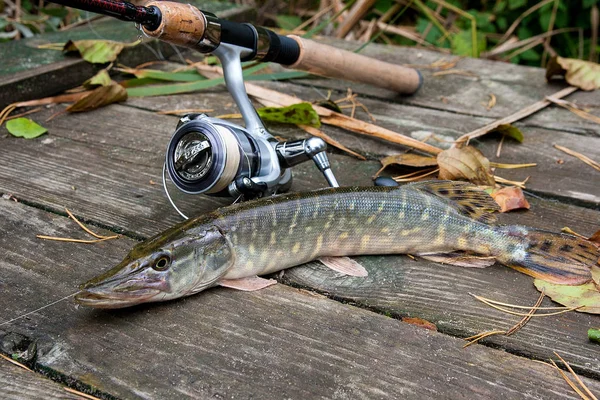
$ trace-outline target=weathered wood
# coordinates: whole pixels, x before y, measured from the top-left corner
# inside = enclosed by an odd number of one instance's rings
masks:
[[[44,140],[25,141],[9,137],[0,139],[4,151],[0,153],[0,191],[13,194],[18,198],[59,211],[66,206],[85,219],[139,236],[152,235],[181,219],[166,201],[159,184],[151,185],[150,180],[159,183],[163,153],[169,136],[163,132],[147,131],[149,113],[124,106],[113,106],[93,113],[68,116],[51,121],[64,125]],[[345,278],[334,278],[325,271],[291,272],[290,282],[332,292],[383,311],[392,310],[398,314],[425,315],[451,333],[464,336],[499,323],[506,325],[514,322],[511,316],[493,317],[490,310],[468,297],[465,288],[477,284],[478,293],[526,304],[534,301],[535,293],[530,278],[498,266],[485,270],[473,270],[449,267],[427,262],[414,262],[405,257],[361,258],[373,271],[368,279],[362,282]],[[552,348],[572,354],[575,365],[591,374],[599,374],[599,363],[584,334],[598,317],[573,313],[568,316],[537,320],[547,338],[540,340],[518,334],[507,342],[497,341],[512,351],[544,358]],[[525,224],[549,228],[557,232],[565,224],[588,235],[598,229],[599,212],[547,202],[535,202],[531,212],[514,214]],[[373,162],[360,162],[345,156],[333,155],[332,164],[342,184],[370,184],[370,178],[379,166]],[[185,196],[176,194],[177,201],[188,214],[198,214],[225,204],[227,200],[203,196]],[[312,164],[307,163],[295,168],[295,188],[301,190],[323,187],[326,182]],[[553,323],[561,318],[569,320],[569,333],[580,339],[565,342]],[[176,117],[152,116],[156,130],[169,129]],[[116,123],[113,109],[124,115],[122,128]],[[385,299],[378,304],[370,296]],[[466,302],[472,302],[472,307],[463,307]],[[531,346],[532,340],[540,345]],[[92,127],[88,132],[85,123]]]
[[[253,293],[216,289],[179,301],[109,312],[78,308],[68,300],[1,327],[0,334],[18,332],[38,341],[38,366],[69,376],[105,393],[125,398],[225,397],[248,398],[469,398],[478,397],[494,399],[521,397],[535,399],[578,398],[559,375],[548,366],[479,345],[463,351],[461,340],[403,323],[387,317],[336,302],[315,294],[279,285]],[[98,270],[118,260],[133,241],[126,238],[91,246],[37,240],[34,235],[43,230],[61,236],[72,236],[80,232],[73,222],[59,216],[7,200],[0,200],[4,217],[0,222],[0,246],[4,254],[0,266],[3,287],[0,319],[5,320],[72,293],[77,283],[96,274]],[[600,382],[582,378],[593,391],[600,391]]]
[[[560,90],[564,86],[559,83],[546,83],[544,69],[480,59],[462,58],[454,69],[472,74],[474,77],[459,75],[432,76],[435,70],[421,69],[424,77],[424,84],[420,91],[411,96],[398,96],[394,92],[341,80],[321,79],[299,80],[295,82],[325,90],[333,88],[344,91],[349,87],[356,93],[398,103],[474,116],[501,118],[513,113]],[[598,126],[558,107],[550,107],[524,120],[528,125],[543,127],[549,129],[599,136]],[[427,65],[442,59],[449,61],[455,57],[433,51],[408,47],[400,47],[371,44],[361,52],[366,55],[385,61],[398,64]],[[600,105],[599,97],[592,92],[579,91],[565,99],[597,109]],[[357,43],[329,38],[320,38],[325,43],[352,50],[358,47]],[[497,99],[496,105],[490,110],[485,109],[490,99],[490,94],[494,94]]]
[[[98,21],[68,31],[44,34],[30,39],[0,43],[0,52],[2,56],[2,62],[0,66],[0,108],[14,102],[46,97],[79,85],[105,65],[91,65],[78,56],[66,56],[60,51],[35,48],[39,45],[51,43],[65,43],[69,40],[77,40],[98,39],[119,41],[129,43],[136,41],[140,34],[133,24],[109,18],[104,18]],[[148,61],[167,58],[181,51],[168,44],[150,41],[142,45],[125,48],[118,58],[119,63],[133,66]],[[230,3],[213,1],[191,1],[200,7],[215,13],[220,17],[235,20],[246,20],[253,17],[254,10],[247,6],[237,6]]]
[[[43,399],[55,400],[53,399],[70,400],[81,400],[82,397],[68,392],[60,385],[33,372],[27,371],[4,360],[0,360],[0,398],[8,400]]]
[[[360,257],[356,259],[369,271],[369,277],[365,279],[340,276],[314,263],[305,268],[297,268],[286,271],[284,277],[286,282],[303,287],[309,287],[341,299],[400,316],[418,316],[436,324],[441,331],[461,337],[466,337],[488,330],[507,329],[517,323],[520,318],[496,311],[473,298],[470,293],[512,304],[533,305],[539,294],[532,284],[532,279],[501,265],[496,265],[483,269],[446,266],[418,259],[414,261],[407,257],[383,256],[379,257]],[[553,355],[553,351],[570,355],[570,362],[590,374],[600,377],[600,354],[595,344],[588,341],[586,332],[588,328],[598,325],[599,319],[597,315],[570,312],[559,316],[543,318],[534,318],[520,331],[511,337],[495,336],[485,340],[511,352],[544,360]],[[500,214],[500,222],[506,224],[513,223],[542,228],[557,232],[566,225],[587,236],[599,229],[600,213],[554,202],[547,202],[531,199],[531,211]],[[553,305],[548,299],[543,305]]]
[[[561,199],[593,208],[600,208],[600,187],[597,183],[598,172],[575,158],[566,155],[553,147],[554,143],[562,145],[587,155],[593,159],[600,160],[600,138],[584,137],[571,133],[551,131],[518,123],[518,127],[522,129],[525,139],[522,145],[509,139],[504,142],[500,158],[495,157],[499,139],[499,135],[491,135],[472,142],[492,161],[502,163],[538,163],[537,168],[498,170],[497,174],[507,179],[521,181],[530,176],[527,188],[538,195]],[[391,103],[379,100],[365,98],[361,100],[369,109],[380,126],[408,135],[416,131],[427,131],[456,139],[464,133],[489,123],[491,119]],[[214,90],[209,93],[131,99],[125,104],[155,111],[170,109],[215,109],[210,115],[226,114],[236,112],[227,92]],[[351,149],[367,156],[376,157],[404,152],[407,148],[324,125],[322,130]],[[312,89],[289,83],[273,82],[260,82],[261,85],[311,101],[318,99],[320,95]],[[280,124],[269,124],[276,135],[288,138],[307,137],[306,133],[300,129]],[[359,117],[367,121],[367,116],[359,111]],[[61,128],[67,125],[67,120],[59,123]],[[123,114],[132,115],[127,110]],[[137,120],[133,115],[129,119]],[[558,160],[565,161],[559,165]]]

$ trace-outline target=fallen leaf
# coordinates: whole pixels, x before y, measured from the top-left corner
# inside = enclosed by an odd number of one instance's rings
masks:
[[[520,130],[521,129],[517,128],[510,124],[503,124],[490,131],[490,133],[494,132],[502,134],[502,135],[510,137],[516,140],[520,143],[522,143],[524,139],[523,134]]]
[[[88,89],[92,89],[101,86],[110,86],[113,82],[107,70],[106,69],[102,69],[92,77],[84,82],[83,86]]]
[[[433,323],[429,321],[420,318],[414,317],[402,317],[401,320],[406,323],[412,324],[426,329],[434,331],[437,331],[437,326]]]
[[[590,328],[588,331],[588,338],[589,340],[600,344],[600,329],[598,328]]]
[[[564,75],[567,82],[571,85],[582,89],[588,91],[594,90],[600,88],[600,65],[596,63],[577,59],[565,58],[556,56],[550,59],[550,61],[547,66],[546,75],[546,80],[551,80],[554,75]]]
[[[263,121],[269,121],[293,124],[298,125],[306,125],[318,128],[321,124],[319,116],[311,104],[306,102],[295,104],[285,107],[265,107],[257,109],[257,112]]]
[[[400,154],[388,156],[380,160],[383,167],[386,167],[390,165],[400,165],[414,167],[426,167],[437,166],[437,159],[433,157],[420,155],[411,153],[406,153],[404,154]]]
[[[26,118],[18,118],[7,121],[6,126],[7,130],[14,136],[18,137],[22,137],[26,139],[30,139],[38,137],[47,132],[47,129],[41,126],[35,122],[30,119]]]
[[[530,205],[525,198],[523,193],[521,189],[517,187],[505,187],[499,190],[491,192],[492,197],[501,208],[500,212],[507,212],[512,210],[526,208],[524,209],[529,209]]]
[[[108,40],[86,40],[72,41],[70,40],[64,45],[63,52],[78,52],[85,61],[92,63],[106,63],[115,61],[120,52],[126,47],[134,46],[140,42],[135,42],[130,44],[117,42]]]
[[[539,279],[534,279],[534,285],[539,291],[544,290],[545,294],[549,296],[554,301],[562,305],[573,308],[578,307],[575,311],[593,314],[600,314],[600,294],[596,283],[600,278],[600,267],[594,266],[591,268],[594,281],[578,286],[573,286],[550,283]]]
[[[600,246],[600,230],[596,232],[592,235],[592,236],[587,239],[592,242],[598,246]]]
[[[463,148],[458,148],[454,147],[443,151],[437,156],[437,161],[440,168],[439,179],[458,180],[467,180],[477,185],[494,186],[495,182],[494,177],[491,172],[489,160],[477,149],[471,146],[467,146]]]
[[[126,101],[127,97],[127,91],[121,86],[117,84],[113,84],[108,86],[101,86],[94,90],[84,97],[80,99],[73,104],[66,108],[66,111],[73,112],[83,112],[93,110],[103,106],[118,102]]]

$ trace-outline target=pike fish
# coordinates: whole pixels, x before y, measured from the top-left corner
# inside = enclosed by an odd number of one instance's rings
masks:
[[[562,284],[581,284],[591,280],[591,267],[598,262],[600,250],[590,242],[570,235],[548,232],[519,225],[503,226],[494,225],[497,205],[489,195],[468,183],[445,181],[430,181],[395,187],[361,187],[331,188],[303,193],[291,193],[232,205],[178,224],[134,247],[124,260],[114,268],[82,285],[76,299],[80,304],[100,308],[121,308],[143,303],[169,300],[194,294],[215,286],[222,286],[245,290],[258,290],[276,282],[257,277],[318,259],[331,268],[351,275],[366,276],[366,269],[346,256],[384,254],[407,254],[420,255],[442,263],[482,267],[498,262],[529,275]]]

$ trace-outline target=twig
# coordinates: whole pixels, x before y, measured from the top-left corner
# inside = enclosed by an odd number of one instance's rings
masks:
[[[395,177],[391,177],[397,182],[410,182],[418,180],[436,173],[439,172],[439,168],[437,168],[429,172],[424,173],[420,175],[411,177],[412,178]],[[421,172],[423,171],[417,171],[417,173]]]
[[[531,7],[520,15],[513,23],[500,39],[498,42],[500,44],[504,43],[506,40],[514,31],[523,19],[540,8],[555,0],[544,0]]]
[[[15,365],[20,367],[28,371],[33,372],[32,370],[23,364],[15,360],[0,353],[0,358],[2,358],[10,362]]]
[[[41,111],[42,109],[41,107],[37,107],[37,108],[18,114],[5,118],[5,121],[18,118],[35,113]]]
[[[521,181],[512,181],[501,177],[497,175],[494,175],[494,178],[495,182],[503,184],[511,185],[516,186],[524,190],[526,182],[528,181],[530,177],[527,177],[525,180]]]
[[[554,3],[550,18],[549,23],[547,30],[549,32],[553,30],[558,10],[559,0],[555,0]],[[544,67],[546,66],[547,51],[546,48],[550,46],[550,44],[552,36],[548,36],[545,40],[546,45],[543,52],[542,57],[542,61],[541,66]]]
[[[470,140],[484,135],[501,125],[513,123],[530,115],[546,107],[551,104],[550,100],[544,99],[522,109],[508,116],[495,121],[483,127],[463,135],[455,141],[455,146],[467,145]],[[567,96],[578,90],[578,87],[570,86],[554,93],[551,97],[559,99]]]
[[[597,162],[582,154],[559,145],[554,144],[553,147],[579,159],[593,168],[599,171],[600,171],[600,163]]]
[[[555,104],[562,107],[583,118],[596,123],[600,124],[600,118],[581,109],[575,104],[571,102],[554,98],[550,96],[547,96],[546,99]]]
[[[366,158],[360,154],[353,151],[320,130],[311,126],[305,125],[298,125],[298,127],[304,130],[308,133],[314,136],[319,137],[329,144],[354,156],[362,160],[366,160]]]
[[[337,38],[341,38],[345,37],[358,22],[367,11],[375,4],[376,0],[358,0],[351,8],[347,16],[344,20],[339,26],[335,35]]]

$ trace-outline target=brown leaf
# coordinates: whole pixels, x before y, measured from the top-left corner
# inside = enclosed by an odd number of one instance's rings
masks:
[[[423,167],[428,167],[437,166],[437,162],[436,158],[409,153],[399,154],[388,156],[380,160],[380,161],[384,169],[390,165],[398,165],[414,167],[420,168]]]
[[[597,231],[590,237],[587,239],[595,244],[595,245],[600,246],[600,230]]]
[[[437,156],[437,161],[440,168],[439,178],[451,180],[467,180],[477,185],[494,186],[495,182],[490,167],[489,160],[478,150],[470,145],[463,148],[458,148],[454,147],[443,151]]]
[[[113,85],[99,87],[92,91],[87,95],[65,109],[66,111],[73,112],[83,112],[92,110],[113,103],[125,101],[127,98],[127,91],[121,86],[117,84],[111,84]]]
[[[517,187],[505,187],[501,189],[491,193],[492,198],[496,201],[501,208],[500,212],[507,212],[512,210],[526,208],[524,209],[529,209],[530,207],[529,203],[525,198],[523,193],[521,189]]]
[[[402,317],[401,320],[406,323],[412,324],[426,329],[434,331],[437,331],[437,326],[433,323],[429,321],[420,318],[414,317]]]
[[[567,82],[571,85],[582,89],[588,91],[594,90],[600,88],[600,64],[582,60],[559,57],[553,57],[547,65],[546,75],[546,79],[549,80],[556,75],[564,75]]]

